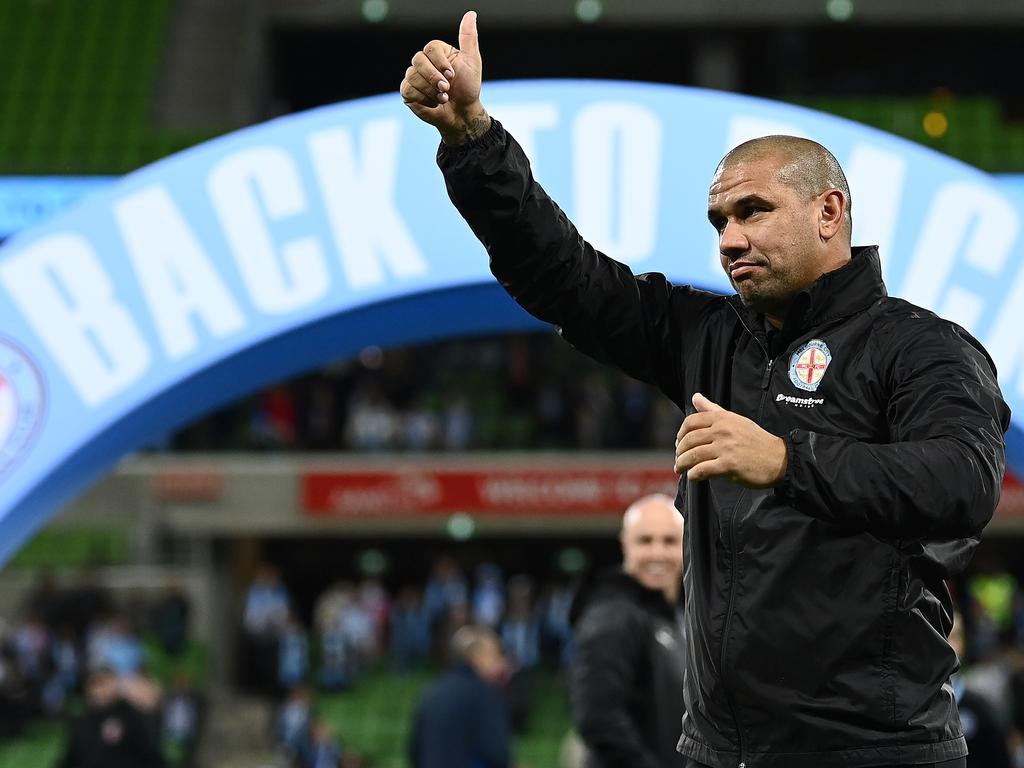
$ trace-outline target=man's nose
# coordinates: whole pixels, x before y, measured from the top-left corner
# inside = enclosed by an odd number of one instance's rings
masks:
[[[720,251],[722,255],[732,259],[736,258],[745,253],[749,250],[749,242],[739,224],[734,222],[727,222],[720,236]]]

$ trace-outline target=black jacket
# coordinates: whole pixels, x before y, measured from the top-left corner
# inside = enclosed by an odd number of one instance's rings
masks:
[[[684,669],[683,636],[674,608],[660,591],[648,589],[619,569],[602,576],[589,593],[581,594],[573,608],[574,653],[569,676],[573,721],[588,750],[587,768],[678,768],[682,761],[676,749],[683,709],[681,699]]]
[[[477,675],[467,664],[460,663],[446,673],[426,691],[418,706],[410,736],[409,749],[410,765],[414,768],[508,768],[510,741],[506,706],[500,691]]]
[[[57,764],[58,768],[161,768],[166,765],[160,747],[159,735],[151,720],[126,701],[120,699],[109,705],[101,708],[89,708],[83,715],[71,722],[64,753]]]
[[[660,274],[633,275],[627,267],[595,251],[533,179],[521,148],[496,123],[483,138],[457,147],[441,147],[438,157],[450,196],[490,254],[492,270],[509,293],[532,314],[556,325],[575,347],[659,388],[687,413],[696,390],[787,440],[788,469],[782,484],[769,490],[747,490],[723,478],[680,484],[677,503],[687,521],[684,580],[689,653],[680,751],[701,763],[719,768],[818,768],[940,761],[965,755],[965,745],[949,680],[957,661],[946,640],[951,624],[951,603],[943,580],[965,567],[996,505],[1004,469],[1004,433],[1010,421],[989,355],[965,330],[905,301],[887,297],[875,248],[856,248],[849,264],[823,276],[797,297],[783,329],[769,341],[762,318],[749,314],[738,299],[671,284]],[[812,392],[796,384],[810,374],[817,384]]]

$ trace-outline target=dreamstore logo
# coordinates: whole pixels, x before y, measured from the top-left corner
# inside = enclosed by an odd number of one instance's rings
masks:
[[[40,374],[28,356],[12,343],[0,337],[0,478],[23,456],[37,433],[45,412],[45,392]]]
[[[778,394],[775,402],[783,402],[798,407],[807,408],[811,408],[824,403],[824,398],[796,397],[783,394]]]

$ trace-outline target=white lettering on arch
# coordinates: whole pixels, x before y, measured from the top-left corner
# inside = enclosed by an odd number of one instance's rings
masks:
[[[304,213],[309,205],[293,160],[285,151],[275,147],[255,147],[231,155],[217,163],[209,174],[208,189],[232,250],[241,275],[255,306],[266,314],[284,314],[309,305],[326,295],[329,288],[329,275],[320,242],[314,235],[276,245],[268,222],[278,221]]]
[[[614,258],[632,264],[648,259],[656,246],[662,153],[662,126],[659,116],[645,106],[629,102],[599,102],[581,110],[574,120],[572,143],[573,150],[575,221],[585,237]]]
[[[245,325],[242,313],[197,237],[165,188],[161,186],[150,186],[126,196],[115,203],[113,211],[164,349],[169,358],[178,359],[196,350],[200,341],[192,317],[199,317],[213,337],[224,337],[241,329]]]
[[[308,140],[317,177],[322,190],[327,217],[349,285],[356,290],[377,285],[388,279],[387,271],[399,278],[416,277],[427,273],[427,265],[397,208],[394,191],[400,146],[399,142],[400,122],[393,119],[369,120],[360,131],[359,151],[350,130],[343,128],[332,128],[313,133]]]
[[[929,309],[969,329],[977,327],[984,305],[984,298],[950,282],[959,257],[969,266],[992,279],[1000,277],[1020,229],[1019,215],[1003,194],[985,185],[968,182],[952,182],[940,188],[922,225],[922,232],[897,295]]]
[[[105,271],[92,245],[79,234],[60,233],[29,245],[0,264],[0,280],[17,306],[84,403],[93,407],[100,406],[138,381],[146,373],[151,361],[151,352],[130,313],[117,299],[113,282]]]

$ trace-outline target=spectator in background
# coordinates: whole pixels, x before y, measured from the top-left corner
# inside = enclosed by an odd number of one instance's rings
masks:
[[[498,687],[505,676],[505,661],[498,638],[490,628],[468,625],[458,630],[452,639],[450,651],[455,665],[427,690],[418,705],[410,733],[409,756],[411,768],[508,768],[510,760],[509,730],[505,703]]]
[[[349,592],[339,619],[339,627],[350,655],[350,666],[353,677],[357,678],[365,672],[371,662],[375,658],[377,635],[373,616],[364,606],[356,591],[353,587]]]
[[[56,630],[61,623],[66,620],[64,613],[67,608],[63,595],[57,584],[56,577],[52,571],[45,569],[37,573],[37,580],[35,585],[27,595],[21,605],[20,614],[37,616],[51,631]]]
[[[533,603],[532,584],[528,576],[520,574],[509,579],[508,590],[509,604],[501,629],[501,640],[510,662],[510,675],[507,687],[507,697],[512,729],[516,734],[526,733],[530,713],[533,707],[534,673],[540,659],[540,622],[537,611]]]
[[[441,649],[450,637],[453,626],[461,624],[459,617],[465,615],[468,597],[468,587],[455,561],[449,555],[436,558],[424,592],[424,602],[430,628],[431,636],[435,648]]]
[[[91,625],[96,621],[114,612],[114,602],[108,590],[100,584],[96,569],[87,565],[79,571],[76,585],[69,591],[66,601],[66,620],[71,623],[77,637],[85,637]]]
[[[1011,768],[1011,759],[1008,749],[1007,732],[991,703],[978,693],[968,689],[962,673],[956,673],[951,680],[955,694],[961,722],[969,752],[967,759],[967,768]],[[949,639],[950,644],[962,663],[967,650],[965,640],[963,616],[957,610]]]
[[[122,697],[118,678],[112,669],[102,667],[91,671],[86,683],[87,709],[82,715],[71,722],[63,754],[56,764],[58,768],[162,768],[165,764],[156,731],[147,717]]]
[[[309,650],[307,633],[300,620],[290,612],[278,639],[277,683],[281,692],[285,692],[305,681],[309,671]]]
[[[1013,640],[1016,627],[1015,614],[1020,587],[1015,576],[1009,573],[998,559],[990,554],[980,559],[975,574],[968,579],[967,588],[974,628],[974,653],[979,656],[989,656],[1003,644]]]
[[[351,401],[345,431],[348,444],[355,449],[365,451],[380,451],[393,449],[396,445],[400,432],[400,418],[395,408],[375,385],[370,383],[358,392]]]
[[[391,609],[391,602],[387,591],[378,579],[370,577],[363,580],[359,588],[359,604],[370,622],[372,637],[368,649],[368,661],[374,662],[379,659],[385,647],[387,631]]]
[[[259,567],[245,598],[243,625],[246,665],[245,675],[247,683],[256,690],[265,693],[273,692],[276,682],[278,640],[288,618],[290,610],[290,599],[276,568],[267,562]]]
[[[313,383],[303,413],[301,428],[303,442],[306,448],[316,450],[337,448],[337,436],[341,431],[338,424],[338,400],[336,390],[331,379],[320,376]]]
[[[19,663],[2,618],[0,618],[0,739],[20,736],[32,712],[33,703],[30,690]]]
[[[439,418],[427,404],[427,398],[420,397],[415,407],[409,409],[403,416],[403,440],[405,448],[412,451],[427,451],[436,449],[439,445],[441,428]]]
[[[295,765],[307,749],[313,717],[311,692],[304,686],[297,686],[292,689],[279,709],[275,718],[274,737],[277,745],[289,766]]]
[[[36,615],[27,615],[13,631],[13,645],[19,665],[29,684],[34,688],[41,686],[49,671],[50,647],[50,635],[42,621]]]
[[[330,691],[340,690],[352,685],[356,676],[356,663],[353,652],[349,645],[342,619],[345,611],[353,599],[353,586],[347,582],[336,582],[323,592],[317,600],[314,609],[314,625],[319,642],[320,662],[318,682],[321,688]]]
[[[465,451],[470,448],[473,440],[475,428],[475,422],[466,397],[460,390],[454,389],[447,396],[442,415],[442,434],[443,448],[450,451]]]
[[[169,758],[169,762],[176,768],[192,768],[199,736],[201,700],[198,694],[192,687],[186,674],[180,673],[175,676],[171,687],[163,701],[161,713],[161,729],[165,753]]]
[[[406,671],[422,667],[429,657],[431,635],[429,621],[419,588],[407,584],[400,591],[390,618],[390,646],[392,662],[399,671]]]
[[[563,389],[557,381],[547,380],[541,386],[536,396],[535,411],[535,418],[540,446],[544,448],[568,448],[566,438],[571,432],[568,403]]]
[[[329,723],[323,720],[317,719],[312,722],[309,732],[309,739],[306,745],[300,761],[301,768],[341,768],[343,751],[341,745]]]
[[[581,592],[574,605],[575,655],[570,667],[570,693],[573,721],[588,750],[587,768],[626,766],[633,768],[679,768],[682,759],[676,750],[683,710],[681,697],[684,671],[684,631],[678,607],[683,560],[683,522],[670,497],[659,494],[639,499],[628,508],[623,518],[620,540],[623,553],[623,567],[602,575],[591,589]]]
[[[180,586],[176,584],[168,584],[153,610],[153,626],[158,641],[162,649],[170,656],[176,656],[184,650],[188,637],[188,627],[190,607],[188,600]]]
[[[273,450],[287,449],[295,446],[297,438],[297,419],[293,395],[286,387],[278,386],[266,391],[260,395],[257,406],[249,426],[251,440],[254,447],[262,449]]]
[[[606,374],[599,372],[591,372],[584,380],[579,398],[577,399],[576,422],[577,445],[580,449],[595,450],[606,447],[608,438],[607,425],[613,421],[612,414],[614,403],[607,385]]]
[[[70,625],[64,624],[56,632],[51,642],[50,653],[49,676],[43,690],[43,706],[46,713],[51,716],[62,715],[69,696],[79,687],[81,663],[77,640]]]
[[[620,434],[616,442],[620,446],[633,449],[642,447],[646,444],[650,434],[650,425],[652,392],[646,385],[634,379],[620,375],[619,380]]]
[[[540,625],[532,598],[532,585],[528,576],[520,574],[508,580],[509,605],[501,629],[502,643],[516,669],[528,669],[536,666],[540,659]]]
[[[93,627],[89,634],[87,645],[87,658],[90,667],[104,666],[109,668],[122,677],[138,672],[142,667],[145,660],[145,654],[141,640],[133,630],[127,618],[120,614],[115,614]]]
[[[347,688],[353,684],[357,675],[356,664],[342,627],[339,622],[327,627],[319,633],[320,651],[320,662],[318,674],[318,684],[324,691],[335,691]]]
[[[572,631],[570,620],[571,607],[576,591],[572,584],[564,582],[551,585],[542,601],[541,645],[543,654],[558,666],[565,666],[569,661]]]
[[[486,562],[479,565],[477,569],[477,578],[472,599],[472,619],[474,623],[484,625],[494,629],[498,628],[505,611],[505,593],[501,570],[495,563]]]

